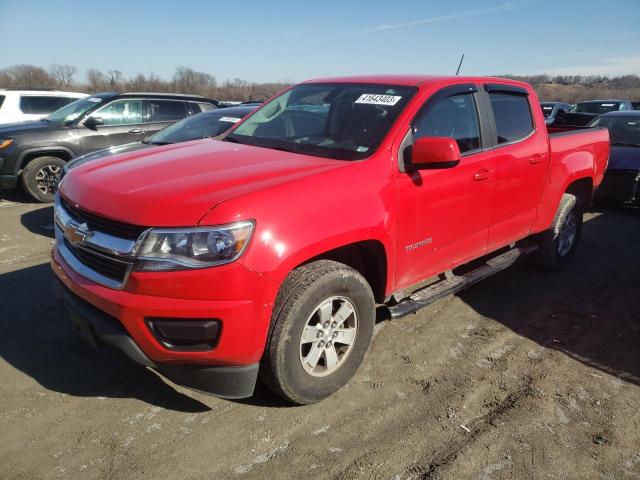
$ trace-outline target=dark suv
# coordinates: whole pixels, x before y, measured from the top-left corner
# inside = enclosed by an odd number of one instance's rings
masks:
[[[64,164],[74,157],[94,151],[139,140],[184,117],[217,108],[218,102],[201,96],[153,93],[112,93],[95,94],[71,103],[39,121],[11,124],[0,127],[0,188],[15,188],[20,178],[25,190],[35,199],[42,202],[53,201],[56,178]]]

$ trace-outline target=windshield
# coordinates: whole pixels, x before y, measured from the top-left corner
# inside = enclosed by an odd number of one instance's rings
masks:
[[[640,117],[621,117],[606,116],[597,118],[588,125],[594,127],[604,127],[609,130],[610,140],[612,145],[627,145],[640,146]]]
[[[70,103],[63,107],[55,111],[48,116],[46,120],[58,122],[68,122],[76,119],[83,115],[90,110],[98,106],[102,101],[104,100],[98,97],[86,97]]]
[[[583,102],[579,103],[574,107],[573,112],[580,113],[602,114],[607,113],[613,111],[618,111],[620,106],[620,102]]]
[[[158,144],[165,144],[182,142],[216,136],[225,132],[242,118],[234,115],[224,115],[220,114],[214,115],[206,113],[186,118],[169,126],[150,136],[145,143]]]
[[[280,149],[293,152],[343,160],[354,160],[366,158],[376,150],[400,113],[415,93],[416,88],[388,85],[354,84],[302,84],[294,87],[274,99],[231,132],[224,140],[268,148]]]
[[[553,104],[541,104],[542,111],[545,118],[549,117],[552,113],[554,106]]]

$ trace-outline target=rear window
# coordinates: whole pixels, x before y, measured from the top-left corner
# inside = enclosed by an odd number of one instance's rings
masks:
[[[180,120],[188,115],[186,102],[181,101],[161,100],[149,100],[151,119],[152,122],[160,122]]]
[[[612,111],[616,111],[620,110],[620,102],[583,102],[577,104],[573,112],[581,113],[602,114],[607,113]]]
[[[489,94],[495,118],[497,134],[497,139],[499,144],[508,143],[520,140],[529,135],[533,130],[533,121],[527,95],[499,92],[493,92]]]
[[[34,96],[31,95],[27,96],[21,96],[20,101],[20,110],[26,114],[43,114],[47,115],[61,108],[75,100],[75,98],[50,96]]]

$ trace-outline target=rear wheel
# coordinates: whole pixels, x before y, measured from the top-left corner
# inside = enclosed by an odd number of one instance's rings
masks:
[[[346,384],[356,372],[363,359],[371,341],[375,318],[375,306],[372,291],[366,280],[354,269],[334,261],[322,260],[305,265],[293,271],[283,283],[275,303],[271,333],[262,363],[261,377],[275,393],[296,404],[311,404],[329,396]]]
[[[31,197],[40,202],[46,203],[54,200],[55,189],[58,177],[62,168],[66,162],[60,158],[48,156],[49,157],[39,157],[30,161],[25,168],[22,174],[22,184],[25,190]]]
[[[541,234],[538,250],[535,257],[538,265],[547,270],[554,271],[559,271],[566,267],[575,253],[581,235],[583,219],[583,210],[582,203],[579,198],[571,194],[564,194],[549,230]]]

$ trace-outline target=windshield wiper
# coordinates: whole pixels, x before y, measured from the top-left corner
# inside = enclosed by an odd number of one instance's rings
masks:
[[[149,141],[143,140],[142,143],[150,145],[158,145],[158,146],[162,145],[166,145],[174,143],[175,142],[171,142],[153,141]]]

